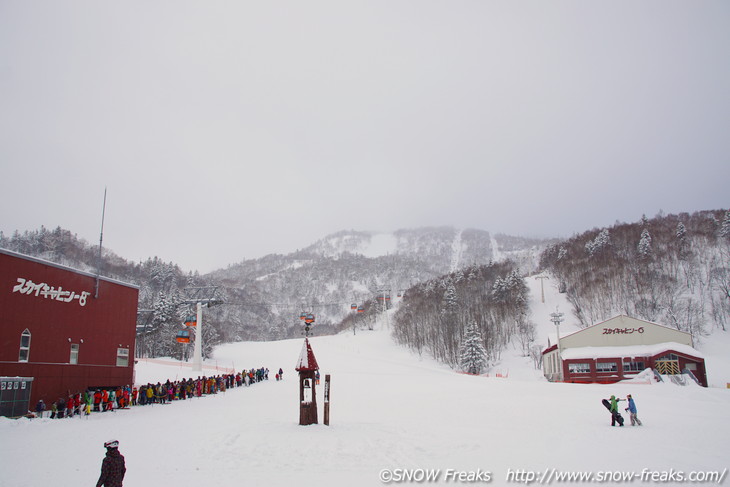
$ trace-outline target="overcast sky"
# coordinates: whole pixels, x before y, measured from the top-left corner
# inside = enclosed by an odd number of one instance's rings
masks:
[[[730,207],[730,1],[519,1],[431,0],[39,1],[0,0],[0,230],[6,233],[60,226],[91,242],[98,242],[104,189],[108,188],[104,246],[132,261],[154,256],[203,273],[245,259],[300,249],[331,233],[347,229],[389,232],[401,228],[448,225],[520,235],[568,237],[589,229],[666,213]]]

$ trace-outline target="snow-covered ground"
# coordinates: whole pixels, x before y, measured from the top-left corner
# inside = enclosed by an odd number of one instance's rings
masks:
[[[298,426],[298,386],[294,369],[304,340],[229,344],[217,348],[209,367],[285,369],[285,380],[266,382],[207,397],[108,413],[94,413],[90,418],[0,420],[0,485],[15,487],[68,484],[93,485],[98,476],[106,439],[117,438],[128,467],[124,485],[217,486],[382,486],[381,475],[405,475],[397,469],[440,469],[436,485],[468,484],[447,477],[447,469],[471,472],[476,484],[489,472],[490,485],[520,484],[529,479],[527,472],[586,472],[597,476],[607,472],[675,472],[720,471],[730,467],[727,452],[730,445],[730,390],[720,387],[702,388],[630,383],[609,385],[550,384],[516,350],[504,352],[503,361],[488,377],[464,375],[393,344],[386,328],[309,339],[323,374],[331,374],[331,425]],[[548,292],[550,281],[546,279],[546,303],[540,303],[540,281],[532,278],[533,319],[538,325],[538,343],[545,343],[554,328],[548,316],[558,306],[567,315],[560,334],[577,330],[559,293]],[[634,395],[644,427],[610,428],[610,416],[599,400],[612,395]],[[191,376],[188,364],[138,363],[138,383]],[[636,478],[631,482],[607,482],[640,485],[653,483]],[[729,368],[717,372],[730,380]],[[320,418],[322,422],[322,392],[319,388]],[[493,377],[499,371],[509,378]]]

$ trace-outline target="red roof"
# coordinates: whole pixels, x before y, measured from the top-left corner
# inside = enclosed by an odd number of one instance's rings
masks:
[[[297,365],[295,371],[314,371],[319,369],[318,364],[307,338],[306,337],[303,345]]]

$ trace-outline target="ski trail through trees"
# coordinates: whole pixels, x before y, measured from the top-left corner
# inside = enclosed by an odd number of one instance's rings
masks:
[[[455,272],[458,268],[461,260],[462,250],[462,234],[463,230],[459,228],[456,232],[452,245],[452,256],[450,268],[450,272]]]
[[[490,235],[490,244],[491,242],[493,260],[496,262],[501,261],[504,257],[502,253],[500,252],[496,238],[492,235]]]

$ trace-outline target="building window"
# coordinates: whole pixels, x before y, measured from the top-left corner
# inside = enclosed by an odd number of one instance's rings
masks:
[[[668,354],[657,359],[657,360],[662,361],[677,361],[680,359],[679,358],[676,354],[672,353],[670,353]]]
[[[117,356],[116,365],[122,367],[127,367],[129,364],[129,348],[117,348]]]
[[[72,364],[78,364],[78,362],[79,344],[71,344],[70,354],[70,358],[69,363]]]
[[[31,334],[29,330],[25,329],[21,334],[19,354],[19,362],[29,362],[29,355],[31,338]]]
[[[617,364],[614,362],[607,362],[609,363],[603,362],[597,362],[596,367],[596,372],[617,372]]]
[[[633,361],[629,362],[623,362],[623,372],[639,372],[643,371],[646,367],[644,361]]]
[[[583,373],[590,373],[590,364],[588,363],[570,363],[569,365],[568,363],[569,371],[571,374],[578,373],[578,374]]]

